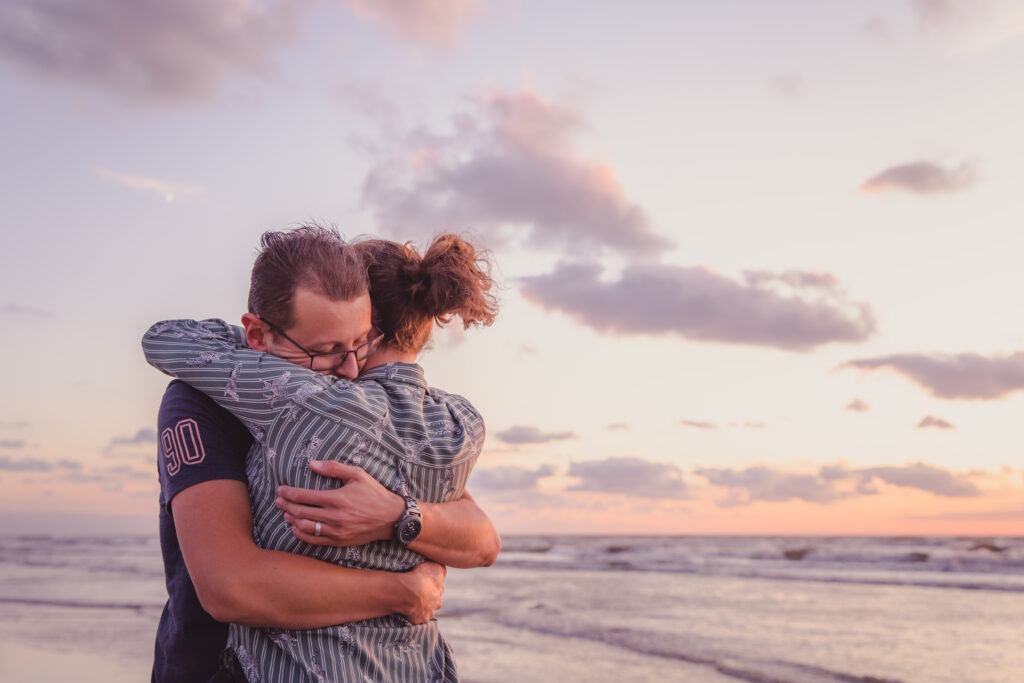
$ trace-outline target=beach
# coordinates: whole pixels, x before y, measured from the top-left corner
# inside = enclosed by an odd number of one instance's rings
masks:
[[[864,681],[1000,683],[1013,680],[1024,667],[1024,539],[925,538],[623,537],[508,537],[499,563],[487,569],[450,571],[440,624],[456,652],[463,682],[482,683],[527,680],[567,683],[603,681],[794,682]],[[153,537],[67,538],[35,536],[0,538],[0,681],[73,681],[123,683],[148,679],[156,624],[165,595],[158,543]]]

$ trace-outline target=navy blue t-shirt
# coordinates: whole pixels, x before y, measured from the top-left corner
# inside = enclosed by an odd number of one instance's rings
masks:
[[[252,436],[238,420],[202,393],[179,381],[172,381],[164,395],[158,417],[158,464],[161,489],[159,524],[168,600],[163,610],[157,632],[152,683],[195,683],[209,680],[217,670],[227,642],[228,625],[213,619],[201,606],[181,553],[170,505],[175,495],[186,488],[205,481],[229,479],[245,482],[245,458],[252,443]]]

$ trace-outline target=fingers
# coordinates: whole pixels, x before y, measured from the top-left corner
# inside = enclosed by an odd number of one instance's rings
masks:
[[[312,545],[332,545],[333,540],[336,535],[336,529],[332,525],[321,522],[320,535],[316,535],[316,522],[310,520],[301,519],[291,521],[293,535],[299,540]]]
[[[275,506],[286,514],[289,514],[296,518],[313,519],[327,519],[329,511],[322,507],[298,504],[290,501],[282,496],[275,499]]]
[[[278,497],[295,504],[322,507],[329,501],[332,490],[319,490],[299,488],[288,486],[278,486],[277,491]]]
[[[310,467],[319,474],[344,481],[347,481],[359,478],[366,473],[362,469],[331,460],[326,461],[310,460]]]
[[[439,595],[436,601],[431,601],[430,604],[425,604],[416,610],[406,616],[407,620],[416,625],[427,623],[435,618],[435,613],[442,608],[442,602]]]

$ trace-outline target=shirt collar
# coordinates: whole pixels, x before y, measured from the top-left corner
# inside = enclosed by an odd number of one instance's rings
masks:
[[[417,364],[394,362],[379,366],[366,371],[358,377],[357,381],[363,380],[397,382],[410,384],[424,390],[428,389],[423,368]]]

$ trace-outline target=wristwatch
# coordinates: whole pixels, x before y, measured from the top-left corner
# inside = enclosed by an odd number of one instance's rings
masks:
[[[408,545],[416,540],[420,534],[422,529],[422,514],[415,499],[407,494],[405,496],[406,508],[405,512],[394,525],[394,535],[397,542],[404,546]]]

